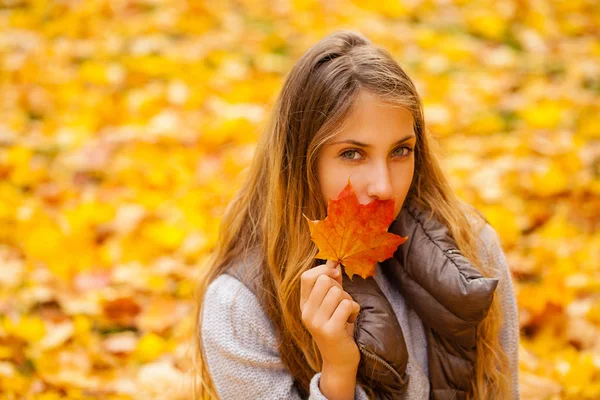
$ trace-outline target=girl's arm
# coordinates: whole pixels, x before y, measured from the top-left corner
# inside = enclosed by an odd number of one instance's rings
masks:
[[[209,285],[205,297],[204,311],[202,317],[202,346],[213,382],[221,399],[284,399],[301,400],[300,396],[293,385],[293,377],[280,359],[274,328],[253,293],[235,278],[225,274],[220,276]],[[309,400],[328,400],[319,389],[321,372],[314,375],[311,381]],[[368,400],[364,391],[357,383],[354,398],[358,400]]]
[[[500,335],[502,345],[508,356],[510,363],[510,385],[512,389],[512,395],[511,399],[519,400],[520,396],[519,389],[519,367],[518,354],[520,330],[519,326],[517,305],[511,273],[497,233],[488,223],[484,228],[483,239],[487,245],[487,256],[488,264],[494,267],[496,271],[496,276],[499,280],[497,291],[501,299],[502,306],[504,313],[504,323]]]

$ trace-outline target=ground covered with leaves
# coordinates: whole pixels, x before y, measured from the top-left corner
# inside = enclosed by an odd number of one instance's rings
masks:
[[[288,1],[76,0],[2,0],[0,12],[0,399],[190,399],[188,344],[192,322],[194,278],[214,245],[219,220],[254,152],[254,146],[287,72],[306,49],[336,28],[354,28],[388,49],[414,80],[423,99],[429,130],[439,141],[445,169],[460,197],[481,209],[499,233],[516,284],[521,328],[520,363],[521,392],[524,399],[600,399],[600,92],[600,7],[595,0],[546,1],[536,0],[426,0],[365,2],[292,0]]]

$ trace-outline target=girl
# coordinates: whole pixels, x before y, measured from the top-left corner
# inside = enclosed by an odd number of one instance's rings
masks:
[[[201,398],[244,399],[351,399],[384,398],[383,393],[357,379],[361,357],[356,341],[355,322],[365,309],[346,291],[340,264],[315,260],[318,250],[311,239],[308,225],[302,214],[315,221],[326,217],[328,199],[335,199],[350,179],[361,205],[376,199],[395,199],[395,216],[412,203],[429,212],[446,227],[459,252],[485,277],[497,277],[498,286],[485,317],[476,327],[475,361],[469,373],[469,390],[437,390],[432,383],[439,371],[433,371],[431,332],[419,303],[410,303],[396,281],[383,273],[378,265],[374,279],[393,310],[408,352],[402,381],[405,387],[402,394],[389,397],[410,399],[449,398],[506,399],[518,398],[518,336],[517,309],[509,271],[496,232],[474,208],[460,201],[451,190],[431,146],[435,144],[426,131],[421,100],[412,81],[386,51],[357,32],[345,30],[330,34],[307,51],[289,73],[275,105],[271,121],[259,142],[245,182],[230,204],[222,220],[219,241],[207,268],[201,272],[197,292],[195,365],[200,377],[196,393]],[[225,273],[233,266],[243,266],[245,275]],[[418,266],[431,276],[430,266],[425,263]]]

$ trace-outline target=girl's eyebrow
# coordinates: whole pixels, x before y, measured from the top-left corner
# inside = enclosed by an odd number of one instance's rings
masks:
[[[340,141],[330,143],[330,145],[341,144],[345,143],[367,148],[373,147],[372,146],[372,145],[364,143],[350,139],[346,140]],[[403,138],[396,142],[391,146],[394,146],[403,143],[411,139],[417,137],[413,134]]]

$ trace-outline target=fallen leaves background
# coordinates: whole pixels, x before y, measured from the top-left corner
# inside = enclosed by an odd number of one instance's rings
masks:
[[[77,399],[189,399],[187,346],[192,320],[193,279],[214,244],[220,214],[242,178],[267,115],[285,76],[301,53],[335,28],[355,28],[389,49],[414,80],[424,100],[429,130],[439,140],[444,166],[460,196],[483,211],[499,233],[516,283],[521,329],[520,364],[523,399],[600,399],[600,110],[600,6],[593,0],[551,2],[538,0],[427,0],[366,2],[293,0],[289,1],[76,0],[4,0],[0,2],[0,338],[0,399]]]

